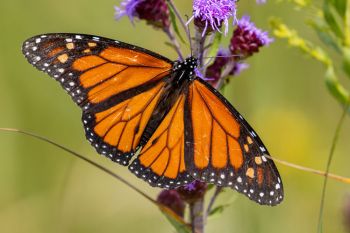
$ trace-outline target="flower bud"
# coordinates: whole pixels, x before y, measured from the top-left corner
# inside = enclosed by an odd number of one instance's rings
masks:
[[[133,22],[135,17],[139,19],[144,20],[149,24],[153,25],[157,28],[168,28],[170,25],[169,14],[169,10],[167,4],[165,0],[126,0],[122,2],[120,7],[115,7],[115,17],[118,21],[122,17],[126,15],[130,18],[131,22]]]
[[[237,27],[234,31],[233,36],[231,39],[230,50],[232,54],[239,55],[243,56],[243,58],[249,57],[254,53],[258,52],[260,48],[269,44],[274,40],[268,36],[267,32],[262,31],[262,30],[257,28],[250,20],[249,16],[244,16],[237,22]]]
[[[189,203],[195,202],[197,200],[204,197],[205,193],[207,189],[207,184],[203,182],[196,180],[191,183],[187,185],[182,186],[178,188],[177,189],[178,194],[179,193],[183,200],[184,200]]]
[[[157,198],[157,201],[170,209],[175,212],[178,216],[183,217],[184,215],[185,208],[185,204],[183,200],[181,198],[179,194],[176,190],[164,190],[160,192]]]
[[[226,71],[226,74],[235,76],[239,74],[242,70],[244,70],[248,68],[248,64],[241,62],[237,59],[233,59],[236,57],[232,57],[232,55],[229,50],[220,49],[218,52],[216,57],[213,63],[207,68],[205,76],[210,84],[215,87],[218,82],[221,78],[226,78],[221,76],[223,76],[223,72]],[[229,70],[224,70],[226,69],[231,69]]]

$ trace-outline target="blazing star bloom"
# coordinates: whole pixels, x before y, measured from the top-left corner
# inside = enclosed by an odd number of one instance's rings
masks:
[[[240,74],[243,70],[245,70],[249,68],[249,64],[242,62],[236,62],[234,66],[234,67],[230,73],[230,75],[231,75],[235,76]]]
[[[184,202],[181,198],[179,194],[176,190],[165,190],[161,191],[157,198],[157,201],[162,204],[166,206],[172,210],[177,214],[182,217],[184,216],[185,207],[185,203]]]
[[[194,0],[193,5],[193,15],[188,23],[194,19],[195,25],[203,31],[202,33],[203,37],[207,32],[216,31],[222,32],[219,29],[225,24],[225,29],[224,34],[226,35],[228,31],[229,19],[232,18],[236,21],[236,0]]]
[[[177,189],[178,194],[179,193],[183,200],[184,200],[189,203],[193,202],[203,197],[204,196],[207,189],[207,184],[203,182],[196,180],[191,183],[187,185],[182,186],[178,188]]]
[[[249,16],[244,16],[237,22],[237,27],[234,32],[231,41],[230,50],[232,54],[241,55],[244,57],[249,57],[254,53],[258,52],[260,47],[266,46],[272,42],[273,42],[273,39],[269,37],[267,32],[263,31],[255,26],[255,24],[251,22]]]
[[[232,75],[235,76],[241,73],[241,72],[249,67],[249,65],[245,63],[237,61],[240,59],[235,59],[232,55],[229,50],[221,49],[218,52],[213,64],[209,65],[206,71],[206,76],[208,81],[211,85],[216,86],[217,83],[221,77],[223,72],[227,66],[228,66],[231,61],[231,64],[232,68],[228,74],[228,75]]]
[[[169,14],[169,10],[165,0],[125,0],[120,4],[120,8],[115,6],[115,17],[118,21],[122,16],[128,16],[131,22],[133,23],[135,17],[145,21],[150,24],[156,27],[161,28],[166,28],[170,26]]]

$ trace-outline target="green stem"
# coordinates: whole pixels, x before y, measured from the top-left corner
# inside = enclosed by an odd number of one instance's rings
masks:
[[[138,188],[123,178],[116,174],[112,171],[87,158],[72,150],[53,141],[49,139],[39,135],[29,132],[11,128],[0,128],[1,131],[15,132],[19,133],[35,138],[53,145],[59,148],[88,163],[115,178],[121,182],[128,186],[140,194],[153,203],[157,204],[158,205],[156,201]]]
[[[181,61],[185,60],[184,59],[183,56],[181,52],[180,45],[173,33],[172,29],[168,28],[164,29],[164,31],[168,36],[172,43]]]
[[[212,197],[213,198],[211,198],[206,211],[205,218],[205,220],[210,213],[211,212],[215,202],[218,196],[221,192],[223,188],[224,187],[218,186],[217,186],[215,191]]]
[[[167,0],[167,1],[169,5],[173,10],[176,16],[179,20],[182,26],[186,33],[186,34],[190,41],[191,41],[190,33],[188,28],[179,11],[175,5],[172,0]]]
[[[337,125],[334,136],[332,141],[332,145],[330,150],[326,168],[325,175],[322,192],[321,199],[319,215],[317,231],[317,233],[322,233],[323,216],[326,191],[328,180],[328,175],[332,161],[335,149],[337,144],[341,129],[343,125],[347,111],[349,107],[350,101],[349,101],[345,107],[340,119]]]

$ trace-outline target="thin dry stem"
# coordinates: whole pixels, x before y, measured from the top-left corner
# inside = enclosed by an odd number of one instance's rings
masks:
[[[51,140],[42,136],[33,133],[12,128],[0,128],[0,131],[14,132],[26,135],[40,140],[55,146],[90,164],[104,172],[123,183],[135,191],[140,194],[152,203],[159,207],[161,210],[174,218],[180,223],[184,225],[186,227],[188,227],[187,223],[184,221],[185,220],[176,214],[176,213],[166,206],[158,202],[138,188],[123,178],[112,171],[93,161],[74,151]]]
[[[221,192],[223,188],[224,187],[216,186],[216,189],[208,205],[205,215],[205,219],[207,219],[207,217],[210,213],[211,212],[215,202],[218,196]]]
[[[332,162],[335,150],[337,144],[341,129],[343,125],[347,112],[350,102],[348,102],[348,103],[344,108],[343,112],[340,118],[336,128],[332,142],[332,145],[330,150],[326,168],[324,182],[322,192],[320,207],[319,215],[317,232],[322,233],[323,219],[324,205],[326,196],[326,192],[329,174],[330,167]]]
[[[204,233],[204,199],[203,197],[199,199],[192,203],[190,203],[190,213],[192,232],[195,233]]]
[[[174,35],[174,34],[171,28],[167,28],[165,29],[164,30],[164,31],[168,36],[174,46],[174,48],[176,51],[181,61],[185,60],[184,59],[183,56],[181,52],[180,44],[179,43]]]
[[[279,159],[272,157],[268,155],[263,155],[266,157],[278,163],[300,170],[315,174],[322,176],[326,176],[326,172],[319,170],[303,166],[295,164]],[[327,177],[341,182],[350,184],[350,178],[345,177],[330,173],[328,173]]]

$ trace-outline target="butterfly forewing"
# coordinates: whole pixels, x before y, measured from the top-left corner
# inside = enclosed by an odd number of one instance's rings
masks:
[[[96,149],[100,153],[126,166],[130,159],[139,146],[141,135],[156,106],[163,91],[164,81],[169,75],[172,67],[172,62],[161,56],[141,48],[117,41],[95,36],[70,34],[48,34],[36,36],[26,41],[23,45],[23,52],[30,63],[40,70],[45,72],[61,83],[62,86],[72,98],[83,110],[83,120],[87,138]]]

